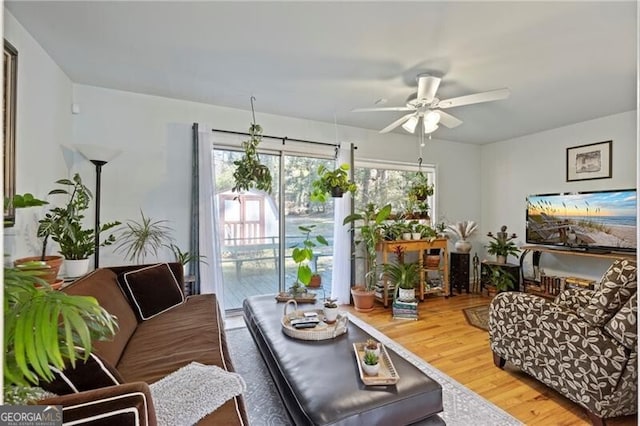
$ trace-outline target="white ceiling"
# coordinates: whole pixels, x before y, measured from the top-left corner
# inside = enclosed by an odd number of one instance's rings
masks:
[[[372,107],[379,97],[389,100],[384,106],[401,106],[416,89],[415,76],[422,71],[444,77],[437,96],[442,99],[505,87],[511,89],[510,99],[447,109],[465,123],[454,129],[439,128],[433,137],[468,143],[490,143],[636,108],[637,2],[455,2],[451,1],[371,2],[177,2],[5,1],[5,6],[69,76],[72,82],[250,110],[250,96],[255,96],[256,114],[269,113],[379,130],[405,113],[401,112],[353,113],[352,108]]]

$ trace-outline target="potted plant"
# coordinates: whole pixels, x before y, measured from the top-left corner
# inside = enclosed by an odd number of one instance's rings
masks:
[[[66,275],[70,277],[80,276],[87,272],[89,265],[89,257],[95,253],[95,242],[96,232],[101,233],[120,225],[118,221],[106,223],[100,226],[99,231],[91,228],[83,228],[82,223],[84,216],[83,212],[88,209],[89,203],[92,198],[92,193],[82,182],[81,176],[77,172],[72,179],[61,179],[55,182],[70,189],[56,189],[49,192],[49,194],[61,194],[69,197],[65,206],[51,209],[44,219],[40,220],[39,235],[45,238],[49,237],[60,245],[59,252],[65,259]],[[110,234],[99,243],[100,247],[110,245],[116,241],[114,235]]]
[[[242,142],[242,146],[244,153],[240,160],[234,161],[235,169],[233,173],[234,183],[232,190],[234,192],[241,192],[249,190],[253,188],[264,191],[270,194],[272,190],[272,178],[271,173],[268,167],[260,162],[259,156],[257,152],[257,148],[261,141],[262,137],[262,127],[255,123],[255,118],[254,121],[250,126],[249,131],[249,140]]]
[[[362,212],[349,215],[343,220],[343,225],[349,224],[362,223],[354,228],[359,234],[356,240],[356,244],[362,244],[365,254],[365,284],[352,287],[351,292],[356,310],[362,312],[369,312],[373,310],[375,298],[375,288],[377,281],[378,274],[377,261],[377,246],[383,238],[383,223],[390,216],[392,208],[389,203],[377,211],[375,204],[369,203]]]
[[[324,317],[324,322],[330,324],[335,322],[337,318],[339,310],[338,311],[337,299],[327,298],[324,303],[323,311]]]
[[[307,290],[301,288],[300,283],[306,287],[310,284],[312,278],[313,272],[309,264],[313,260],[314,254],[313,249],[319,245],[323,245],[328,246],[328,242],[321,234],[313,237],[311,235],[317,225],[310,225],[302,226],[298,227],[305,238],[299,243],[293,245],[292,257],[297,266],[297,276],[296,281],[291,288],[291,292],[294,297],[301,292],[303,293]]]
[[[515,284],[515,280],[513,276],[506,270],[498,266],[492,265],[488,265],[490,269],[490,281],[491,285],[487,286],[488,294],[491,298],[493,296],[498,292],[502,292],[507,291],[514,288]]]
[[[383,265],[383,270],[387,275],[395,287],[394,295],[398,293],[397,298],[402,301],[411,301],[415,299],[415,289],[420,279],[420,273],[419,266],[416,262],[406,263],[402,261],[404,250],[402,246],[399,245],[395,247],[394,251],[396,258],[396,262]]]
[[[41,272],[16,268],[4,268],[4,362],[3,366],[4,384],[4,404],[25,404],[28,400],[39,398],[33,387],[41,380],[49,380],[53,379],[52,368],[62,370],[68,362],[74,366],[77,359],[87,359],[92,349],[92,341],[110,339],[114,335],[117,324],[116,319],[98,305],[96,298],[70,295],[53,290],[40,276]],[[43,204],[16,205],[17,208]]]
[[[363,359],[363,364],[362,366],[365,374],[369,376],[374,376],[378,375],[379,371],[379,357],[372,352],[365,352]]]
[[[456,237],[455,248],[457,252],[464,253],[470,253],[472,246],[468,240],[473,233],[477,230],[477,224],[473,221],[461,221],[454,224],[447,225],[446,230],[448,233]]]
[[[492,239],[487,248],[488,253],[496,256],[496,262],[504,264],[510,254],[517,257],[520,251],[513,241],[518,236],[514,233],[510,236],[508,236],[507,227],[503,225],[500,232],[495,236],[490,232],[486,235]]]
[[[380,343],[375,340],[370,338],[365,343],[364,348],[365,354],[370,352],[377,356],[380,356]]]
[[[204,260],[207,257],[202,255],[197,255],[193,253],[186,251],[183,252],[178,246],[174,244],[170,244],[170,247],[175,257],[175,261],[183,265],[184,271],[184,275],[187,275],[186,267],[189,263],[193,261],[200,262],[206,264],[208,263]]]
[[[349,180],[349,176],[348,172],[350,168],[348,164],[344,163],[334,170],[328,169],[325,165],[321,164],[317,170],[318,178],[312,182],[312,192],[309,198],[313,201],[325,203],[328,199],[327,195],[329,194],[333,197],[342,197],[345,192],[350,192],[355,195],[357,187],[353,181]]]
[[[134,261],[139,264],[143,264],[147,255],[151,254],[156,257],[162,248],[171,248],[172,240],[171,234],[173,230],[165,224],[169,222],[165,220],[153,220],[149,217],[145,217],[144,213],[140,209],[141,221],[128,220],[118,236],[119,242],[115,249],[117,251],[124,252],[126,258],[130,261]]]
[[[434,188],[433,184],[429,184],[427,176],[421,172],[417,172],[412,183],[411,187],[409,188],[408,195],[409,200],[422,201],[426,200],[430,196],[434,195]]]

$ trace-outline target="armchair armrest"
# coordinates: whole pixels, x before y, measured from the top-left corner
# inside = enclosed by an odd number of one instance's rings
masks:
[[[153,426],[157,425],[156,416],[150,390],[147,384],[143,382],[136,382],[112,386],[49,398],[38,401],[38,405],[63,405],[63,423],[83,424],[87,423],[102,424],[115,424],[125,426]]]
[[[588,305],[588,304],[594,293],[594,290],[570,288],[572,289],[566,289],[556,296],[553,303],[563,309],[570,310],[576,313],[579,307]]]

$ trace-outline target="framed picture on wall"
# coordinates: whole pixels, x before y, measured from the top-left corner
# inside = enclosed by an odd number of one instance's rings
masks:
[[[15,167],[16,99],[17,81],[17,69],[18,53],[17,49],[4,39],[4,91],[3,102],[4,124],[3,128],[4,144],[4,176],[4,199],[12,199],[15,194],[15,182],[16,178]],[[4,222],[5,226],[12,226],[15,222],[15,210],[11,207],[4,210]]]
[[[566,182],[575,181],[610,178],[612,177],[612,140],[566,148]]]

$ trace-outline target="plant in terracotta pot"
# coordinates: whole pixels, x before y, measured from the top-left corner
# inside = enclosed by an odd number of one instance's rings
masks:
[[[365,284],[352,287],[351,292],[356,310],[363,312],[372,312],[375,299],[375,288],[378,277],[377,252],[376,247],[383,239],[384,222],[390,216],[392,208],[389,203],[377,211],[375,204],[369,203],[362,212],[352,214],[347,216],[343,221],[343,225],[350,224],[354,224],[353,230],[357,232],[355,243],[363,247],[366,273],[365,276]]]
[[[353,195],[356,191],[357,187],[355,183],[349,179],[349,174],[348,172],[350,168],[348,164],[344,163],[333,170],[328,169],[325,165],[321,164],[317,170],[318,178],[312,182],[312,192],[309,199],[318,202],[325,202],[329,199],[328,194],[332,197],[342,197],[344,193],[349,192]]]
[[[513,241],[518,236],[513,232],[510,237],[507,232],[507,226],[502,225],[500,233],[499,231],[495,236],[490,232],[486,235],[492,239],[487,247],[488,248],[487,252],[490,254],[495,255],[498,263],[505,263],[509,255],[517,257],[520,251]]]
[[[303,293],[307,290],[299,286],[302,284],[306,287],[310,284],[313,274],[310,264],[314,257],[314,248],[320,245],[328,246],[328,242],[324,236],[320,235],[312,236],[314,230],[317,225],[310,225],[302,226],[298,227],[304,238],[302,241],[293,245],[292,257],[297,266],[297,270],[296,281],[291,288],[291,292],[294,296],[301,292]]]
[[[477,224],[473,221],[460,221],[453,224],[447,225],[446,230],[448,233],[456,238],[455,247],[457,252],[463,253],[467,253],[471,251],[472,246],[468,239],[474,234],[477,229]]]

